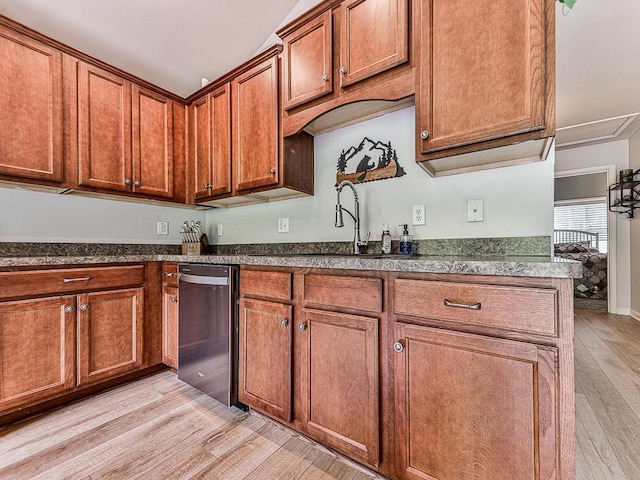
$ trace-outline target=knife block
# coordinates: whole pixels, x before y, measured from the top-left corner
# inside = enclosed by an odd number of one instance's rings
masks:
[[[182,242],[182,255],[199,255],[204,254],[209,252],[209,245],[208,240],[206,234],[203,234],[199,242]]]

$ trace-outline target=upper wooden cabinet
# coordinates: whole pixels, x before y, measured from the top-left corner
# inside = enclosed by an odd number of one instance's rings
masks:
[[[234,183],[238,191],[277,184],[279,171],[279,70],[277,57],[273,56],[255,66],[232,81],[233,100],[232,117],[233,156],[235,177]]]
[[[199,200],[227,196],[232,193],[231,158],[231,84],[227,82],[211,92],[196,100],[190,105],[191,133],[190,155],[193,168],[194,190],[194,199]]]
[[[365,79],[408,61],[409,52],[408,35],[408,15],[407,0],[346,0],[340,10],[341,17],[340,24],[340,85],[344,87]]]
[[[486,155],[463,155],[471,152],[554,136],[555,130],[555,41],[554,28],[555,2],[551,0],[525,0],[514,2],[507,0],[482,0],[478,2],[419,0],[419,65],[416,90],[416,117],[417,151],[422,154],[423,166],[431,175],[441,175],[513,163],[521,156],[523,161],[531,161],[533,156],[544,157],[547,142],[523,144],[511,148],[510,152],[490,150]]]
[[[169,198],[173,197],[173,108],[170,100],[156,93],[138,86],[121,77],[83,62],[78,63],[78,165],[79,185],[114,191],[131,192]]]
[[[0,27],[0,109],[0,118],[4,120],[0,133],[0,175],[59,183],[63,181],[63,105],[62,52],[1,26]]]
[[[133,156],[132,170],[133,192],[168,198],[173,198],[173,175],[174,171],[173,158],[173,114],[172,101],[161,95],[133,84],[132,90],[133,98],[132,112]]]
[[[278,32],[283,40],[283,103],[285,111],[283,119],[283,135],[287,137],[297,133],[303,128],[314,133],[382,111],[393,109],[398,107],[380,100],[398,100],[411,96],[414,92],[415,81],[412,67],[409,37],[409,0],[326,0]],[[376,101],[350,109],[343,109],[316,123],[310,124],[319,116],[344,105],[368,100]],[[409,64],[401,71],[387,72],[401,64]]]

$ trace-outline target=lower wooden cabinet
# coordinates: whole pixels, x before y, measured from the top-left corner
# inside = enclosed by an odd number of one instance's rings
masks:
[[[128,289],[82,294],[78,296],[79,372],[79,384],[98,382],[139,369],[142,365],[143,337],[144,289],[140,288]]]
[[[238,396],[240,401],[285,421],[290,421],[291,417],[292,359],[291,355],[292,343],[292,306],[273,302],[245,298],[241,302],[240,312],[239,347],[240,359]]]
[[[163,286],[162,291],[162,314],[163,336],[162,359],[163,363],[174,369],[178,368],[178,314],[179,310],[178,297],[178,288],[170,286]]]
[[[476,335],[444,331],[439,329],[396,323],[395,332],[394,377],[396,402],[397,461],[402,479],[461,479],[489,478],[496,480],[557,478],[556,458],[558,429],[557,380],[556,365],[558,352],[555,348]]]
[[[361,316],[319,311],[303,310],[301,321],[298,325],[300,360],[302,367],[300,384],[303,409],[301,414],[308,433],[328,445],[348,454],[362,462],[377,466],[379,459],[379,400],[378,319]]]
[[[0,411],[32,402],[38,399],[52,397],[76,386],[75,366],[76,362],[76,296],[59,296],[40,299],[0,303]]]

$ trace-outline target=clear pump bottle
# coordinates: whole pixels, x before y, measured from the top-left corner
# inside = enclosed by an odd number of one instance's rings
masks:
[[[408,224],[402,224],[399,226],[403,227],[403,231],[400,237],[400,241],[399,252],[402,255],[413,255],[413,251],[412,238],[408,231]]]
[[[391,249],[392,239],[387,224],[383,224],[383,230],[381,238],[381,254],[391,254]]]

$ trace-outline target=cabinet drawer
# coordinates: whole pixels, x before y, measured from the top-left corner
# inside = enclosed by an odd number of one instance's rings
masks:
[[[165,286],[177,286],[178,282],[178,263],[172,263],[164,262],[162,265],[162,284]]]
[[[89,290],[117,287],[136,286],[144,283],[144,265],[132,265],[128,266],[116,266],[89,268],[73,268],[8,272],[0,272],[0,299],[47,294],[58,294]]]
[[[379,313],[383,312],[382,287],[382,279],[350,276],[338,276],[315,274],[309,274],[304,277],[304,302],[337,307],[350,308],[370,312]]]
[[[394,281],[393,308],[395,314],[454,321],[481,326],[485,326],[522,332],[557,336],[556,307],[556,289],[499,286],[431,281],[398,279]]]
[[[241,270],[240,277],[240,290],[242,295],[252,295],[262,297],[269,297],[274,299],[287,300],[292,300],[292,288],[291,273],[287,272],[248,270]]]

